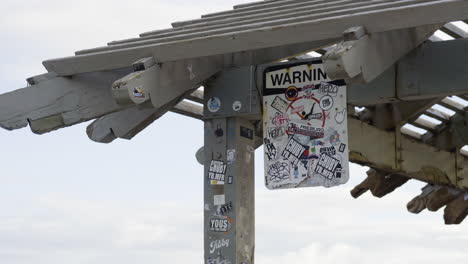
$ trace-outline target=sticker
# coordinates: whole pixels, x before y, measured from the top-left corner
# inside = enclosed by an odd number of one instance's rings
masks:
[[[215,252],[215,251],[222,248],[226,248],[229,247],[230,241],[229,239],[219,239],[221,240],[216,240],[211,242],[210,245],[210,251],[209,249],[210,254],[216,253]]]
[[[328,139],[329,139],[330,144],[335,145],[335,146],[341,143],[340,140],[340,135],[337,131],[331,130],[330,129],[329,135],[330,135]]]
[[[274,124],[276,126],[281,126],[285,124],[288,124],[290,120],[288,115],[286,114],[277,114],[272,120],[272,124]]]
[[[341,143],[339,147],[339,152],[344,152],[346,148],[346,144]]]
[[[333,157],[326,154],[322,154],[318,163],[315,170],[315,173],[324,177],[331,180],[335,175],[336,170],[339,164],[339,160],[334,158]],[[341,164],[340,166],[340,170],[339,172],[341,173]],[[341,178],[341,174],[340,175]]]
[[[233,184],[233,176],[228,176],[228,184]]]
[[[320,154],[326,154],[330,156],[332,156],[336,155],[336,149],[332,146],[328,147],[326,147],[320,148]]]
[[[216,160],[212,160],[210,164],[209,170],[208,173],[208,178],[211,182],[212,185],[223,185],[225,180],[225,175],[227,167],[227,166],[224,161]]]
[[[291,86],[287,88],[285,92],[285,96],[288,101],[293,101],[297,98],[298,94],[299,93],[297,88],[293,86]]]
[[[213,218],[212,217],[209,221],[210,229],[212,232],[221,232],[226,233],[230,230],[232,226],[232,219],[226,216],[218,216]]]
[[[240,129],[240,135],[245,138],[250,139],[252,140],[254,136],[254,133],[252,129],[244,127],[241,126]]]
[[[211,257],[207,259],[207,264],[232,264],[232,262],[224,258],[223,256],[219,255],[217,257],[212,259]]]
[[[268,128],[268,138],[274,140],[280,137],[285,135],[285,132],[283,127],[270,127],[272,128]]]
[[[236,150],[234,149],[228,149],[227,152],[227,163],[230,164],[234,162],[235,162],[236,158]]]
[[[323,110],[327,111],[331,109],[333,107],[334,103],[333,98],[331,96],[327,95],[325,96],[323,96],[320,100],[320,106]]]
[[[278,96],[276,96],[271,105],[271,107],[275,109],[281,113],[283,113],[287,110],[288,104],[288,102],[282,99]]]
[[[214,195],[214,204],[215,206],[224,205],[225,203],[225,195],[223,194],[221,195]]]
[[[343,109],[343,110],[336,113],[335,116],[335,121],[339,124],[341,124],[345,121],[346,117],[346,109]]]
[[[349,179],[349,163],[346,88],[344,80],[330,80],[320,59],[312,59],[308,61],[285,63],[268,67],[264,71],[263,104],[264,108],[263,123],[264,160],[265,183],[268,189],[281,189],[319,186],[330,187],[336,186],[346,183]]]
[[[215,131],[215,135],[218,137],[222,137],[224,135],[224,131],[220,128],[217,128]]]
[[[265,149],[264,147],[266,157],[271,161],[272,160],[276,160],[278,157],[278,153],[277,148],[276,148],[274,143],[273,143],[268,139],[264,139],[264,143]]]
[[[306,149],[304,146],[303,146],[293,138],[291,138],[286,146],[283,151],[281,155],[284,159],[290,160],[292,165],[296,165],[299,163],[299,159],[302,155]]]
[[[214,113],[219,111],[221,107],[221,100],[217,97],[213,97],[209,99],[207,103],[207,107],[210,112]]]
[[[274,182],[281,182],[289,178],[290,176],[290,170],[289,163],[285,162],[277,162],[270,165],[267,172],[267,176],[269,177],[269,181]]]
[[[329,95],[334,97],[338,94],[339,86],[330,83],[324,82],[323,81],[320,85],[319,92],[325,95]]]
[[[230,202],[226,204],[219,207],[216,212],[218,216],[219,215],[224,215],[228,213],[233,210],[232,202]]]
[[[319,139],[324,137],[324,129],[311,126],[302,123],[296,122],[289,122],[287,130],[288,134],[297,134],[310,137],[312,139]]]
[[[232,106],[233,110],[237,112],[241,110],[242,108],[242,102],[240,101],[235,101]]]
[[[135,98],[139,98],[143,99],[146,98],[145,92],[143,90],[141,86],[140,86],[133,88],[133,95]]]

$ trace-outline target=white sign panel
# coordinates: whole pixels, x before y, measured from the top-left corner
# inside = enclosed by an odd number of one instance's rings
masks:
[[[346,86],[342,80],[334,81],[330,80],[325,72],[321,61],[314,61],[274,66],[265,70],[265,86],[263,91],[264,115],[263,119],[264,133],[265,167],[265,177],[267,189],[280,189],[318,186],[331,187],[346,183],[349,178],[349,164],[347,119],[346,108]]]

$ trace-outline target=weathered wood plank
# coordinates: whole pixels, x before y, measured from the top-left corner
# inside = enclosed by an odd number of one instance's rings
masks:
[[[87,128],[87,134],[90,139],[96,142],[103,143],[110,143],[118,138],[130,140],[148,126],[158,119],[168,111],[199,119],[203,118],[203,107],[189,102],[182,101],[178,103],[176,101],[168,104],[164,108],[156,109],[151,107],[147,108],[143,108],[139,106],[133,106],[122,111],[109,114],[98,119],[91,123]]]
[[[454,224],[460,224],[466,217],[468,213],[468,195],[466,194],[462,194],[456,199],[447,205],[444,211],[444,216],[445,224],[451,225]]]
[[[387,172],[373,169],[369,169],[367,172],[368,177],[360,184],[351,190],[352,197],[357,198],[369,190],[370,190],[373,196],[380,198],[390,193],[410,180],[410,178],[402,175],[396,174],[390,174]]]
[[[457,166],[456,154],[448,151],[444,151],[398,134],[393,131],[383,131],[363,122],[350,117],[348,120],[350,153],[350,161],[391,173],[399,174],[404,176],[430,183],[453,187],[464,190],[468,190],[468,186],[465,182],[458,180],[468,178],[467,171],[460,171]],[[369,144],[369,142],[379,142],[379,144]]]
[[[358,31],[362,31],[359,36],[354,36],[352,40],[346,40],[338,44],[325,54],[323,57],[325,69],[332,79],[346,79],[347,83],[358,82],[368,83],[379,76],[405,55],[418,46],[443,25],[427,25],[413,28],[402,29],[371,34],[365,34],[365,28],[361,27],[352,28],[344,35],[350,35],[357,34]]]
[[[71,125],[97,118],[106,114],[124,109],[124,107],[117,105],[112,97],[110,88],[113,82],[128,73],[131,69],[125,69],[116,71],[91,73],[79,75],[69,78],[60,77],[44,80],[32,86],[11,92],[6,94],[0,95],[0,127],[10,130],[21,128],[27,126],[29,122],[33,132],[40,134]]]
[[[190,58],[245,51],[320,40],[337,38],[351,25],[363,25],[369,33],[374,33],[431,24],[443,23],[468,17],[468,1],[455,0],[453,1],[436,1],[414,4],[403,7],[383,9],[310,21],[306,19],[300,22],[290,21],[280,21],[281,25],[275,26],[259,23],[255,29],[212,35],[190,39],[126,49],[58,59],[48,60],[42,64],[51,72],[55,72],[62,76],[66,76],[81,73],[125,67],[129,65],[140,58],[154,56],[158,62],[176,61]]]
[[[382,0],[372,2],[366,1],[351,2],[353,1],[339,1],[343,3],[335,4],[326,3],[297,9],[274,10],[273,12],[253,12],[252,15],[244,15],[241,17],[236,17],[226,21],[213,21],[209,20],[204,24],[193,27],[186,28],[180,27],[168,32],[160,33],[122,41],[112,42],[113,45],[78,51],[74,54],[81,55],[141,46],[182,40],[226,33],[238,31],[243,31],[257,29],[259,25],[267,23],[271,27],[285,24],[289,21],[299,22],[317,20],[335,17],[340,17],[357,13],[370,12],[387,8],[395,8],[408,5],[408,1]]]

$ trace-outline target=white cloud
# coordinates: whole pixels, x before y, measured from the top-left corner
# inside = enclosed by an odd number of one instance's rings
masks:
[[[84,133],[86,125],[81,125],[39,137],[31,134],[28,129],[12,132],[0,131],[0,144],[2,148],[0,180],[0,264],[46,264],[65,263],[70,264],[187,263],[200,262],[202,258],[203,225],[202,220],[202,168],[195,162],[194,153],[203,143],[203,126],[200,122],[168,114],[131,141],[119,141],[109,145],[100,145],[89,141]],[[367,194],[357,200],[352,199],[349,194],[350,188],[364,178],[365,168],[353,166],[351,184],[333,189],[317,188],[271,192],[265,189],[262,182],[262,155],[257,151],[257,214],[256,253],[257,263],[279,264],[310,263],[384,264],[405,263],[464,263],[468,254],[465,246],[468,242],[466,225],[448,227],[443,225],[442,212],[413,215],[406,212],[405,204],[419,192],[420,184],[410,184],[382,199],[376,199]],[[23,1],[3,0],[2,5],[3,15],[0,19],[0,58],[1,93],[24,86],[26,77],[45,72],[40,61],[51,58],[70,55],[76,50],[102,45],[111,40],[133,37],[142,32],[169,26],[169,22],[195,18],[204,13],[227,9],[232,5],[247,0],[199,1],[180,0],[164,1],[137,0],[129,2],[121,0],[83,1],[34,0]]]

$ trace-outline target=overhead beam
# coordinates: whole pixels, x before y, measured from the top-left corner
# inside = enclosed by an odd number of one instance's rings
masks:
[[[449,186],[464,190],[468,190],[468,164],[467,159],[459,154],[442,150],[407,137],[401,134],[398,129],[395,131],[384,131],[349,116],[348,123],[349,131],[350,161],[391,173],[398,174],[426,182],[445,186]],[[379,144],[369,144],[369,142],[379,142]]]
[[[131,71],[131,69],[123,69],[114,71],[90,73],[77,75],[72,78],[48,76],[51,78],[38,77],[34,77],[29,80],[35,85],[5,94],[0,95],[0,127],[10,130],[22,128],[29,124],[34,133],[41,134],[57,129],[94,119],[110,113],[122,110],[126,108],[117,104],[112,96],[110,87],[114,81],[122,77]]]
[[[438,185],[427,185],[422,189],[422,193],[410,201],[407,205],[408,211],[412,213],[418,214],[426,208],[430,211],[436,212],[444,206],[450,203],[458,197],[463,192],[459,190],[446,187]]]
[[[157,109],[153,108],[142,108],[138,106],[134,106],[119,112],[113,113],[102,117],[96,120],[87,127],[87,134],[90,139],[96,142],[103,143],[110,143],[118,138],[130,140],[152,123],[158,119],[168,111],[169,111],[199,119],[203,119],[203,107],[189,102],[182,101],[178,103],[176,101],[168,104],[162,108]]]
[[[88,72],[126,67],[136,60],[140,58],[153,56],[159,62],[173,61],[206,56],[288,45],[307,42],[338,38],[350,25],[363,25],[369,33],[374,33],[424,25],[441,23],[468,18],[468,2],[460,0],[444,1],[439,1],[406,1],[409,5],[390,8],[385,8],[359,13],[354,13],[342,16],[333,17],[311,20],[306,16],[297,19],[293,17],[288,19],[262,23],[258,23],[254,29],[246,30],[234,28],[230,32],[211,35],[212,34],[187,39],[112,51],[50,60],[43,63],[49,72],[54,72],[61,76],[75,75],[79,73]]]
[[[468,39],[458,39],[456,40],[424,43],[399,60],[394,66],[388,69],[375,79],[367,84],[352,83],[348,85],[348,102],[357,105],[369,105],[399,101],[410,101],[443,97],[453,95],[467,94],[468,70],[465,64],[468,59],[468,55],[465,51],[468,46]]]
[[[421,99],[439,96],[455,95],[467,93],[466,81],[465,77],[468,76],[468,70],[466,63],[468,56],[466,50],[468,46],[468,39],[458,39],[456,40],[427,43],[416,49],[398,63],[398,68],[397,97],[409,99]]]
[[[359,82],[369,83],[380,75],[389,68],[402,57],[418,46],[442,26],[440,25],[428,25],[419,27],[402,29],[371,34],[367,34],[366,29],[362,26],[354,27],[349,29],[344,32],[344,41],[338,44],[329,51],[323,56],[324,66],[327,73],[333,79],[345,79],[348,83]]]
[[[232,28],[242,26],[244,30],[251,28],[255,28],[255,24],[276,20],[292,18],[291,16],[297,17],[307,15],[315,15],[315,18],[333,14],[335,13],[325,11],[335,10],[336,15],[349,13],[352,6],[356,7],[366,5],[371,5],[371,2],[361,2],[357,4],[350,0],[335,0],[330,2],[318,4],[310,2],[302,2],[295,5],[290,5],[282,7],[263,9],[257,9],[251,12],[244,11],[237,15],[226,17],[222,17],[206,18],[198,20],[171,23],[174,28],[170,31],[163,32],[159,31],[141,34],[141,37],[110,42],[108,45],[117,47],[102,47],[101,50],[108,50],[130,45],[139,45],[153,43],[151,44],[169,40],[175,40],[189,36],[198,37],[201,32],[221,33],[233,30]],[[99,51],[99,49],[93,49],[77,52],[77,54],[81,54]]]
[[[284,57],[288,54],[295,54],[300,53],[309,48],[308,44],[295,46],[269,49],[243,54],[233,54],[229,56],[210,58],[206,58],[202,60],[187,61],[170,64],[161,64],[157,70],[159,78],[165,79],[166,81],[153,86],[153,91],[150,93],[156,108],[149,109],[145,109],[135,106],[125,110],[108,115],[98,119],[88,126],[87,132],[89,137],[94,141],[104,143],[109,143],[118,138],[131,139],[145,128],[151,124],[169,110],[176,113],[199,119],[203,118],[203,107],[198,105],[182,102],[175,104],[180,98],[184,97],[192,101],[199,103],[203,103],[204,93],[200,90],[190,91],[193,87],[197,87],[207,78],[222,67],[256,64],[280,59]],[[172,99],[172,103],[166,103]],[[249,75],[244,78],[250,78]]]
[[[450,225],[453,224],[460,224],[466,217],[468,213],[468,198],[467,194],[463,194],[458,196],[459,197],[447,205],[444,211],[444,217],[445,223]]]
[[[357,198],[369,190],[370,190],[373,196],[380,198],[390,193],[410,180],[410,178],[402,175],[396,174],[389,174],[388,172],[377,170],[370,168],[367,173],[368,177],[360,184],[356,186],[352,191],[351,189],[351,195],[355,198]]]
[[[149,41],[162,41],[168,38],[175,40],[176,37],[182,38],[189,34],[195,37],[197,33],[213,31],[216,33],[231,31],[235,27],[243,27],[245,30],[255,28],[256,24],[269,21],[289,19],[294,16],[297,17],[308,16],[310,20],[332,16],[345,15],[357,11],[357,7],[361,11],[367,11],[383,7],[377,3],[382,3],[386,1],[379,0],[372,2],[367,1],[339,0],[334,0],[320,3],[304,2],[286,6],[263,9],[257,9],[253,11],[244,11],[238,14],[206,18],[188,21],[171,23],[174,27],[171,31],[165,32],[158,31],[149,33],[144,33],[141,37],[118,41],[113,41],[108,45],[115,45],[128,44],[132,43],[136,44]],[[388,2],[385,7],[389,6]]]

